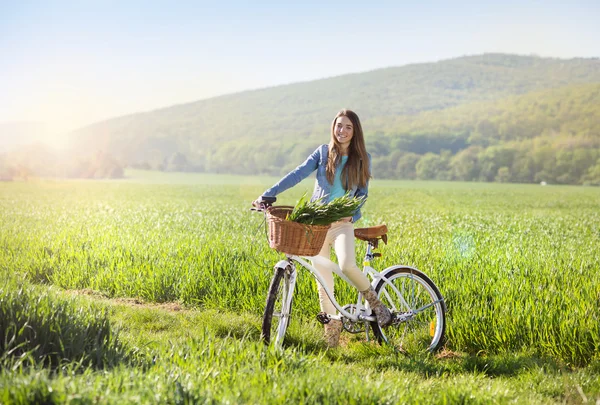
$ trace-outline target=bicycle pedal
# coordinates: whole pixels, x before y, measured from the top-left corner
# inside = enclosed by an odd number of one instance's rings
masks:
[[[324,312],[319,312],[316,316],[317,319],[320,323],[325,324],[329,323],[331,320],[328,314]]]
[[[393,318],[392,323],[395,324],[399,324],[407,321],[411,319],[414,315],[412,312],[399,312],[401,313],[397,313],[393,314]]]

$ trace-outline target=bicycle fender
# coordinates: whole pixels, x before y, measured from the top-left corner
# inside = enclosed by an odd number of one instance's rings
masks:
[[[403,268],[417,271],[421,272],[418,269],[410,266],[400,265],[395,265],[387,268],[383,270],[378,274],[380,275],[375,276],[371,284],[373,288],[375,288],[379,281],[379,279],[383,279],[387,277],[387,274],[394,270]]]

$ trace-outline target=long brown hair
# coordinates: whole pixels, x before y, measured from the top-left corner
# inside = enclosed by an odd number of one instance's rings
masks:
[[[328,160],[326,168],[326,176],[330,184],[333,184],[336,168],[341,161],[341,147],[335,135],[335,124],[338,117],[345,116],[352,122],[353,128],[353,136],[350,144],[348,148],[348,159],[343,169],[341,178],[343,187],[347,190],[351,189],[355,186],[365,187],[368,180],[371,176],[369,169],[369,162],[367,153],[361,124],[358,115],[354,112],[348,109],[343,109],[337,114],[333,120],[331,128],[331,139],[329,143],[329,149]]]

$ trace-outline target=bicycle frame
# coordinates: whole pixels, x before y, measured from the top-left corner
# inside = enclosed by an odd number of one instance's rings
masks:
[[[340,315],[328,315],[330,319],[336,319],[340,320],[344,317],[352,321],[374,321],[377,319],[373,316],[361,314],[361,310],[367,307],[363,304],[362,295],[359,293],[356,305],[358,310],[358,314],[352,314],[346,311],[336,300],[332,291],[327,286],[324,280],[318,271],[310,264],[305,259],[324,261],[327,261],[335,273],[345,281],[351,285],[353,284],[342,272],[338,265],[330,260],[325,258],[316,256],[303,258],[298,256],[288,256],[289,259],[298,263],[310,272],[317,281],[324,289],[327,295],[336,309],[339,311]]]
[[[362,295],[359,291],[356,304],[357,314],[352,314],[345,310],[337,301],[333,293],[327,286],[323,278],[315,267],[307,261],[320,262],[328,266],[341,278],[350,285],[354,285],[348,277],[344,275],[339,266],[334,262],[322,256],[303,257],[299,256],[286,254],[287,260],[283,260],[277,263],[276,267],[284,269],[291,265],[293,270],[291,273],[290,286],[290,290],[294,291],[297,275],[295,262],[309,271],[317,281],[323,288],[335,308],[339,311],[340,315],[327,315],[331,319],[335,319],[339,320],[346,318],[353,322],[372,322],[376,321],[376,317],[369,315],[365,315],[362,313],[364,309],[368,309],[368,303],[364,305]],[[394,266],[387,268],[380,273],[368,264],[375,257],[372,252],[373,246],[369,242],[364,260],[363,273],[371,277],[373,288],[382,279],[397,295],[408,313],[416,313],[427,308],[419,308],[417,311],[411,308],[395,285],[387,281],[385,274],[400,266]],[[293,294],[288,294],[288,300],[291,300]],[[391,309],[398,310],[397,308],[389,308]],[[389,294],[386,290],[384,293]]]

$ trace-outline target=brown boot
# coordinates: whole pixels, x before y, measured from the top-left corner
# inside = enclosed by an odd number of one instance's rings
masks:
[[[392,316],[389,310],[379,299],[377,295],[372,286],[368,289],[361,292],[369,304],[370,308],[374,312],[378,322],[381,327],[389,326],[392,322]]]
[[[333,319],[330,322],[324,325],[325,330],[324,335],[324,340],[328,348],[333,348],[338,347],[340,334],[343,328],[342,321]]]

